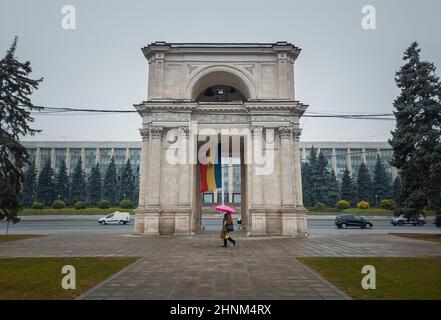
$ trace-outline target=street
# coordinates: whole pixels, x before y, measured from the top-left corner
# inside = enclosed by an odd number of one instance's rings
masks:
[[[101,225],[97,221],[100,216],[78,217],[71,217],[67,216],[57,217],[34,217],[24,216],[18,224],[10,224],[9,233],[14,234],[45,234],[98,233],[109,233],[128,234],[132,233],[134,220],[132,219],[129,225]],[[412,233],[441,233],[441,229],[433,225],[431,218],[424,227],[416,227],[409,225],[399,227],[391,225],[388,218],[376,219],[371,220],[374,226],[371,230],[362,230],[358,228],[337,229],[334,223],[334,219],[326,219],[310,216],[308,219],[308,231],[310,235],[329,234],[385,234],[393,232]],[[204,230],[211,231],[221,230],[222,218],[205,218],[202,222]],[[0,221],[0,231],[3,235],[6,230],[6,221]],[[237,231],[240,227],[235,220],[235,227]]]

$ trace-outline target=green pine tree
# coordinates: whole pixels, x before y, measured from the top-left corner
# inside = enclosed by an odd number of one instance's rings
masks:
[[[109,165],[106,171],[106,172],[103,184],[103,199],[105,199],[109,201],[114,205],[118,204],[118,186],[116,169],[114,157],[112,157]]]
[[[40,172],[38,177],[37,190],[37,200],[48,206],[52,204],[52,202],[56,199],[55,190],[55,177],[54,179],[55,174],[52,168],[50,159],[48,159],[43,167]]]
[[[328,187],[329,203],[326,204],[330,207],[334,207],[336,204],[340,199],[338,182],[334,170],[332,170],[330,175],[329,176]]]
[[[82,167],[82,161],[80,158],[72,173],[69,195],[70,199],[70,202],[73,204],[78,201],[86,201],[86,184],[85,173]]]
[[[120,186],[120,199],[129,199],[133,201],[134,199],[135,188],[134,181],[130,159],[128,159],[125,166],[121,177]]]
[[[381,158],[377,154],[377,159],[375,167],[374,166],[373,190],[375,198],[379,202],[375,204],[378,206],[380,201],[385,199],[389,199],[391,196],[391,191],[390,178],[388,174]]]
[[[33,80],[28,77],[32,70],[29,61],[23,63],[18,61],[15,56],[17,41],[17,36],[6,54],[4,58],[0,60],[0,196],[0,220],[5,219],[14,223],[19,221],[17,215],[21,209],[20,194],[25,177],[23,170],[26,164],[29,163],[29,156],[27,150],[19,141],[20,136],[31,135],[39,131],[31,128],[28,124],[34,121],[31,115],[31,110],[36,109],[29,98],[32,92],[37,89],[42,79]]]
[[[399,169],[402,183],[401,194],[401,204],[404,214],[408,217],[414,217],[422,213],[425,206],[431,203],[439,203],[439,193],[441,189],[439,176],[441,177],[439,164],[441,160],[440,132],[441,120],[440,94],[441,90],[439,79],[435,74],[436,69],[432,62],[421,61],[418,43],[414,42],[405,52],[403,59],[405,63],[396,74],[395,79],[397,85],[401,92],[394,102],[396,125],[395,129],[392,133],[392,138],[389,142],[393,148],[392,165]]]
[[[324,155],[320,152],[315,162],[315,166],[312,169],[312,181],[313,179],[312,188],[312,196],[314,203],[314,205],[319,202],[330,206],[329,193],[329,184],[330,174],[327,168],[327,161]]]
[[[37,178],[35,162],[31,162],[33,163],[29,164],[28,168],[26,172],[22,190],[21,195],[22,193],[22,204],[27,207],[31,206],[36,199]]]
[[[398,207],[401,207],[401,187],[402,183],[400,178],[401,177],[397,176],[394,181],[393,186],[393,199]]]
[[[357,181],[358,201],[365,201],[372,205],[375,201],[373,199],[373,188],[372,181],[370,176],[369,171],[365,163],[363,162],[362,162],[359,168],[357,179]]]
[[[304,162],[302,165],[301,171],[302,175],[302,182],[303,202],[305,207],[311,207],[314,205],[313,202],[311,195],[311,184],[312,186],[311,177],[311,166],[308,162]]]
[[[342,180],[340,193],[341,197],[342,200],[346,200],[350,202],[352,204],[350,205],[355,205],[356,201],[356,188],[352,177],[348,169],[346,168],[343,175]]]
[[[101,199],[102,191],[102,186],[101,171],[99,163],[97,162],[94,168],[93,167],[89,177],[88,186],[89,202],[93,205],[97,204]]]
[[[69,178],[67,172],[67,168],[66,164],[64,160],[63,159],[60,165],[58,173],[55,176],[55,187],[57,199],[64,200],[62,201],[68,202],[69,198]]]

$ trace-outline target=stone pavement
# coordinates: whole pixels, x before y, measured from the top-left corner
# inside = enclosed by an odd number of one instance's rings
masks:
[[[441,244],[387,235],[363,234],[357,235],[329,235],[311,236],[307,238],[246,238],[237,233],[238,247],[222,248],[217,232],[190,237],[139,237],[117,234],[60,234],[13,242],[0,244],[0,257],[34,257],[103,256],[137,256],[143,258],[135,264],[83,295],[82,299],[349,299],[346,295],[297,260],[297,256],[441,256]]]

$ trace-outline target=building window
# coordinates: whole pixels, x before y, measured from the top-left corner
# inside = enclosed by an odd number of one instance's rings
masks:
[[[214,197],[213,193],[203,193],[203,203],[214,203]]]
[[[351,157],[352,173],[354,179],[355,181],[358,175],[359,168],[361,164],[362,160],[361,158],[362,154],[362,150],[360,149],[351,149],[350,152]]]
[[[241,203],[241,193],[233,193],[233,203]]]
[[[55,148],[55,164],[56,172],[58,173],[60,168],[63,161],[66,162],[66,156],[67,152],[66,149],[57,148],[56,150]]]
[[[93,167],[95,167],[96,163],[96,149],[88,148],[86,149],[85,150],[85,171],[88,176],[91,172]]]

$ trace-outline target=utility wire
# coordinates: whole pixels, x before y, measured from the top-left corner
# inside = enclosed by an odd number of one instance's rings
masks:
[[[37,108],[32,112],[38,112],[39,115],[53,115],[62,114],[71,116],[75,114],[64,114],[66,113],[77,112],[81,112],[85,114],[92,115],[98,115],[102,113],[106,113],[109,114],[113,113],[122,114],[137,113],[137,110],[129,110],[107,109],[93,109],[89,108],[87,109],[64,107],[34,106]],[[337,118],[344,119],[367,120],[377,120],[394,121],[393,114],[384,113],[372,114],[353,113],[353,114],[338,113],[338,114],[318,112],[305,112],[301,117],[312,118]],[[184,111],[174,110],[167,110],[166,113],[184,113]],[[271,116],[277,114],[271,113],[258,113],[261,115]],[[215,112],[211,114],[224,114]],[[249,114],[248,110],[245,111]]]

